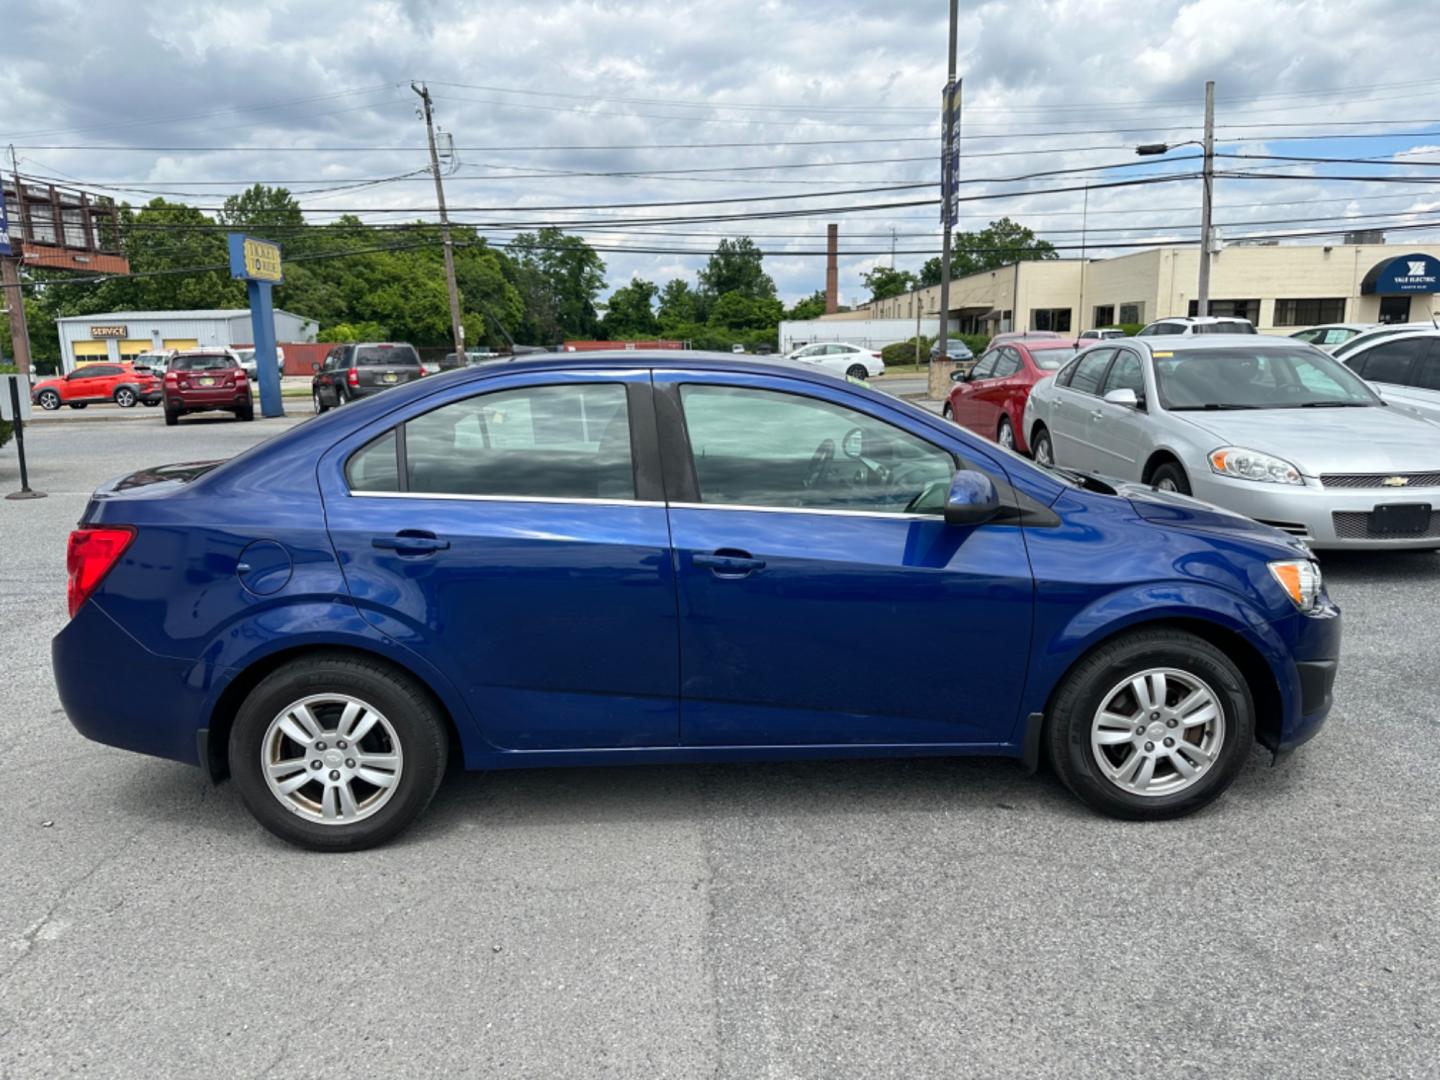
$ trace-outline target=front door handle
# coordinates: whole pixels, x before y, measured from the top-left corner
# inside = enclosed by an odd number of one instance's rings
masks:
[[[736,549],[720,549],[712,553],[695,553],[692,557],[693,564],[698,568],[709,568],[716,577],[731,579],[744,577],[766,566],[765,561],[751,556],[746,552]]]
[[[393,536],[372,538],[372,544],[374,548],[393,550],[402,555],[426,555],[450,548],[450,542],[438,538],[431,532],[420,530],[403,530]]]
[[[1103,412],[1097,408],[1090,414],[1092,419],[1096,421],[1101,421],[1103,418]]]

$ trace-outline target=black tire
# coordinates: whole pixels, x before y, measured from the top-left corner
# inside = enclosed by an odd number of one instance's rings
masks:
[[[1069,672],[1052,702],[1044,735],[1050,761],[1062,781],[1083,802],[1106,815],[1136,820],[1154,820],[1178,817],[1196,811],[1220,796],[1236,780],[1254,741],[1254,707],[1252,694],[1239,668],[1221,650],[1202,639],[1178,629],[1137,630],[1100,647]],[[1212,760],[1192,783],[1170,794],[1144,795],[1125,790],[1101,771],[1091,744],[1091,727],[1108,694],[1131,676],[1155,668],[1168,668],[1204,682],[1213,692],[1224,720],[1223,734]],[[1139,746],[1119,753],[1139,753]]]
[[[355,851],[379,845],[395,837],[417,819],[433,798],[445,770],[448,754],[446,724],[428,693],[408,676],[367,657],[339,654],[314,654],[282,666],[257,684],[239,708],[229,739],[229,768],[243,802],[263,827],[287,842],[316,851]],[[288,707],[310,695],[348,694],[381,711],[395,732],[403,762],[393,795],[370,816],[348,824],[326,825],[308,819],[271,791],[262,767],[262,748],[268,726]]]
[[[863,380],[868,379],[868,371],[861,363],[851,364],[846,373],[849,378]]]
[[[1013,427],[1008,417],[1002,417],[997,428],[997,444],[1011,451],[1015,451],[1015,437]]]
[[[161,403],[157,400],[146,400],[141,403],[146,407],[150,407],[152,408],[157,406]]]
[[[950,421],[954,423],[953,410],[948,400],[942,407],[942,418]]]
[[[312,396],[315,414],[319,415],[325,413],[329,407],[324,403],[323,396],[318,388],[312,390]]]
[[[74,410],[81,410],[85,409],[88,405],[88,403],[73,403],[68,406]]]
[[[254,416],[253,405],[236,410],[236,418],[240,421],[254,421]]]
[[[127,409],[132,408],[138,403],[138,396],[134,389],[123,385],[115,390],[113,396],[114,403],[118,406]]]
[[[37,402],[44,411],[57,411],[61,406],[62,402],[57,392],[53,390],[45,390],[38,395]]]
[[[1036,428],[1032,434],[1030,445],[1032,458],[1042,464],[1055,464],[1053,445],[1047,429],[1042,426]]]
[[[1169,490],[1184,495],[1191,495],[1191,488],[1185,470],[1179,464],[1172,462],[1165,462],[1156,468],[1151,477],[1151,485],[1160,490]]]
[[[168,426],[177,426],[180,414],[180,412],[173,410],[167,408],[164,413],[165,424]]]

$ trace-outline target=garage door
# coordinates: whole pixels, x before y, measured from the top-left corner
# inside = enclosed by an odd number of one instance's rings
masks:
[[[164,339],[162,347],[166,350],[192,350],[198,348],[198,339]]]
[[[122,358],[129,358],[150,351],[150,343],[145,340],[126,340],[119,342],[119,351]]]
[[[75,357],[76,366],[82,366],[88,364],[108,361],[107,343],[103,341],[75,341],[72,346]]]

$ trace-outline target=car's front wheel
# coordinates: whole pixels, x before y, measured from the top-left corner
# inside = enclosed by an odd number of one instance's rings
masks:
[[[861,363],[851,364],[846,373],[849,378],[861,380],[868,378],[868,371]]]
[[[42,409],[49,411],[57,411],[61,406],[61,400],[57,392],[50,390],[45,390],[39,394],[37,400]]]
[[[122,408],[133,408],[139,399],[135,391],[128,387],[120,387],[114,392],[113,399],[115,403]]]
[[[1056,695],[1046,723],[1050,761],[1066,786],[1090,806],[1112,816],[1136,819],[1172,818],[1197,810],[1220,796],[1237,777],[1254,738],[1254,704],[1248,685],[1235,663],[1211,643],[1181,630],[1160,629],[1134,632],[1101,647],[1070,672]]]
[[[448,748],[444,722],[430,696],[407,676],[369,658],[334,654],[309,657],[286,664],[262,680],[241,705],[229,738],[229,765],[243,802],[265,828],[290,843],[320,851],[353,851],[378,845],[394,837],[416,819],[432,799],[445,769]]]
[[[1053,446],[1047,430],[1040,426],[1033,433],[1031,439],[1032,456],[1038,465],[1049,466],[1055,464]]]
[[[1151,477],[1151,483],[1157,490],[1187,495],[1191,495],[1191,489],[1186,473],[1181,466],[1173,462],[1167,462],[1157,467]]]
[[[997,433],[997,443],[1008,450],[1015,451],[1015,436],[1013,426],[1008,418],[1002,418],[999,423]]]

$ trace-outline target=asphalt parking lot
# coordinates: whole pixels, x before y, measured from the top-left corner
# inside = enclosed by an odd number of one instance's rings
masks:
[[[1199,816],[1165,824],[1131,825],[1091,816],[1047,774],[1032,778],[1008,761],[947,760],[571,770],[451,775],[420,825],[383,850],[325,858],[286,847],[253,824],[230,787],[211,788],[195,770],[86,742],[59,712],[47,644],[65,622],[64,541],[93,487],[107,477],[157,463],[227,456],[298,421],[192,420],[168,430],[155,410],[119,423],[39,422],[28,430],[32,484],[50,497],[0,505],[0,851],[0,1077],[277,1076],[724,1077],[1437,1076],[1440,1035],[1440,758],[1440,555],[1330,556],[1323,566],[1348,623],[1336,707],[1323,734],[1276,770],[1258,750],[1229,796]],[[0,493],[19,487],[13,446],[0,451]],[[114,694],[147,694],[118,673]]]

